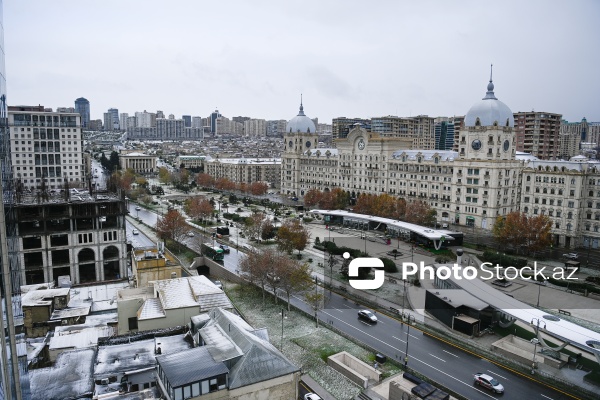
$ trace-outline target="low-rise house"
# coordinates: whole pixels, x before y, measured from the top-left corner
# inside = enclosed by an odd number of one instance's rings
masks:
[[[151,247],[144,247],[134,248],[132,252],[132,267],[134,276],[138,287],[147,287],[149,282],[175,278],[180,278],[182,275],[182,268],[180,264],[173,259],[168,257],[155,246]]]
[[[67,322],[72,320],[79,316],[85,320],[85,316],[89,312],[89,305],[86,312],[84,308],[79,308],[71,314],[69,313],[62,313],[61,311],[67,309],[69,301],[69,288],[61,288],[59,289],[45,289],[31,290],[25,293],[22,297],[22,305],[24,317],[24,324],[25,332],[28,337],[34,337],[45,336],[47,332],[55,326],[62,324],[61,318],[65,318]]]
[[[118,312],[118,331],[119,335],[131,332],[151,330],[186,325],[193,316],[206,312],[216,307],[221,307],[227,309],[234,309],[226,294],[207,278],[202,275],[182,278],[161,280],[153,282],[146,288],[127,289],[119,291],[117,298]]]
[[[195,399],[244,399],[248,398],[265,399],[298,399],[298,383],[300,376],[300,369],[292,363],[270,343],[265,329],[254,329],[240,317],[228,311],[216,308],[207,313],[210,318],[204,321],[196,319],[192,325],[196,328],[198,324],[205,324],[193,334],[200,347],[174,354],[157,356],[157,366],[158,384],[166,398],[172,400]]]

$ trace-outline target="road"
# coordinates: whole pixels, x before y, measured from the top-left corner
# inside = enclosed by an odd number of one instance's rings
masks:
[[[378,323],[372,324],[358,319],[357,311],[363,307],[335,293],[330,296],[327,290],[325,308],[318,312],[320,323],[330,324],[356,340],[365,344],[399,363],[403,362],[408,341],[408,367],[470,399],[479,400],[501,397],[505,399],[526,399],[555,400],[572,398],[537,383],[523,376],[501,368],[482,358],[429,336],[414,327],[408,328],[407,324],[401,325],[399,321],[378,313]],[[506,388],[505,395],[496,395],[473,385],[473,374],[478,372],[487,373],[497,378]],[[301,295],[295,295],[292,300],[293,305],[313,315],[314,311],[304,300]]]
[[[408,341],[408,367],[470,399],[479,400],[501,397],[505,399],[550,400],[573,399],[557,391],[539,384],[525,376],[503,369],[484,359],[429,336],[414,327],[409,329],[407,325],[384,315],[377,314],[379,321],[372,325],[357,318],[357,311],[363,307],[337,294],[326,291],[326,306],[318,312],[320,323],[330,324],[356,340],[403,364]],[[473,385],[473,374],[479,372],[487,373],[497,378],[504,386],[506,390],[505,395],[496,395]],[[225,255],[223,266],[231,272],[237,273],[239,262],[244,253],[232,248],[230,253]],[[130,204],[131,215],[137,216],[149,226],[155,226],[157,215],[145,209],[135,210],[135,204]],[[314,310],[304,300],[301,294],[296,294],[291,299],[293,305],[314,316]],[[195,237],[186,239],[186,243],[191,247],[192,241],[201,241],[199,230]]]

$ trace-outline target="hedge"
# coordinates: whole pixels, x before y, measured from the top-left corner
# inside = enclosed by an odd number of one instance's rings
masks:
[[[508,256],[504,254],[486,250],[481,257],[485,262],[489,262],[493,264],[497,264],[504,267],[508,267],[511,266],[519,269],[527,266],[528,261],[525,259]]]

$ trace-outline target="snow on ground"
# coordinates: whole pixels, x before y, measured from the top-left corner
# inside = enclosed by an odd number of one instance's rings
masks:
[[[341,351],[347,351],[367,363],[372,364],[373,354],[361,347],[328,329],[321,324],[316,328],[314,321],[295,311],[287,312],[286,303],[280,302],[274,305],[273,298],[268,295],[263,306],[260,292],[230,284],[226,284],[226,289],[229,296],[251,325],[256,329],[266,327],[269,334],[270,342],[280,350],[281,344],[282,321],[281,312],[283,307],[286,316],[283,320],[283,354],[321,385],[337,399],[352,399],[360,392],[361,388],[327,365],[320,355],[328,356]]]
[[[51,400],[71,398],[79,398],[86,394],[91,394],[93,389],[92,370],[95,350],[91,349],[85,349],[74,351],[66,352],[59,355],[54,366],[49,368],[34,369],[29,371],[31,387],[32,398],[38,400]]]

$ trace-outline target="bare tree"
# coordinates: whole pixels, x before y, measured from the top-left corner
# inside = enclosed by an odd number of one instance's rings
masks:
[[[296,260],[293,260],[284,255],[282,260],[276,269],[279,279],[279,288],[285,292],[286,294],[288,306],[288,312],[290,309],[290,297],[292,293],[303,290],[310,286],[311,283],[310,270],[308,263],[300,263]]]

